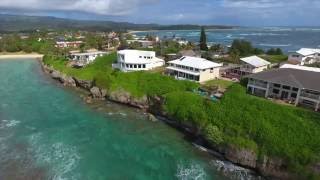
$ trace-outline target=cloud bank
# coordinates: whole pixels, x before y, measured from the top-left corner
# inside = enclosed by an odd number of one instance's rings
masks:
[[[144,4],[152,3],[158,0],[0,0],[0,7],[9,9],[32,10],[36,10],[43,11],[47,10],[52,11],[73,11],[84,12],[103,15],[126,15],[132,13],[139,5]]]
[[[189,23],[196,24],[216,24],[245,25],[254,26],[295,25],[320,26],[320,15],[319,11],[320,7],[320,0],[0,0],[0,11],[4,12],[33,15],[46,15],[69,18],[90,19],[99,19],[127,21],[139,23],[183,24]]]

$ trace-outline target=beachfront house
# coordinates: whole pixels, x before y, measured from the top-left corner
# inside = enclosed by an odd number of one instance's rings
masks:
[[[240,65],[233,67],[228,70],[225,75],[227,77],[240,79],[242,77],[247,75],[261,72],[267,70],[271,64],[271,63],[257,56],[249,56],[251,57],[240,58]]]
[[[83,45],[83,42],[81,41],[57,41],[55,47],[63,49],[61,48],[79,48],[82,43]]]
[[[199,82],[204,82],[210,80],[216,79],[220,77],[219,72],[219,70],[222,65],[202,58],[186,56],[184,56],[179,59],[174,60],[168,62],[167,73],[171,76],[175,77],[176,79],[189,80]]]
[[[107,54],[107,52],[97,51],[93,52],[77,53],[71,53],[69,57],[71,58],[69,59],[75,63],[75,66],[77,66],[81,67],[89,64],[95,61],[97,57],[100,57]]]
[[[293,65],[288,65],[286,64],[277,69],[258,73],[247,76],[248,80],[248,84],[247,87],[248,93],[261,97],[279,99],[298,106],[298,105],[315,109],[316,111],[320,110],[320,68],[315,68]]]
[[[151,70],[155,68],[160,67],[165,65],[165,61],[161,59],[156,57],[156,55],[154,51],[150,51],[130,50],[122,50],[117,52],[117,63],[113,64],[113,68],[119,69],[124,72],[136,71]]]
[[[288,58],[288,62],[293,64],[302,65],[306,65],[315,63],[320,62],[320,49],[319,49],[301,48],[301,49],[295,52],[289,54]]]

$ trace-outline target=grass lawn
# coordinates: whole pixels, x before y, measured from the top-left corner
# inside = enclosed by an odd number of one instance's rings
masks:
[[[213,87],[215,86],[220,88],[218,89],[228,89],[233,83],[234,85],[234,82],[226,80],[218,79],[220,80],[212,80],[208,81],[203,84],[204,87]]]

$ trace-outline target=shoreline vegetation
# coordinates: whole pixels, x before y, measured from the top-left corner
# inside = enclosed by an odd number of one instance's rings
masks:
[[[112,54],[99,58],[93,63],[82,69],[75,69],[67,66],[67,61],[60,57],[52,55],[45,55],[42,62],[43,68],[53,78],[67,86],[78,87],[88,90],[91,94],[89,98],[105,99],[143,109],[154,115],[167,118],[176,126],[185,129],[200,141],[203,146],[218,152],[226,159],[236,164],[256,171],[265,177],[285,179],[319,179],[319,172],[318,168],[320,160],[319,156],[320,132],[319,114],[308,110],[276,104],[267,100],[247,95],[245,87],[237,83],[230,85],[224,97],[218,102],[212,102],[192,92],[201,85],[187,81],[179,81],[159,73],[141,72],[123,73],[112,69],[111,65],[116,58],[116,53]]]

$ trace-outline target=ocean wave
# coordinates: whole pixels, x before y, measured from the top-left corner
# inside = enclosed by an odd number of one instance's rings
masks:
[[[270,33],[242,33],[238,35],[243,36],[288,36],[288,34],[284,34]]]
[[[188,165],[178,164],[177,172],[176,177],[180,180],[201,180],[206,179],[206,175],[205,171],[200,165],[196,164],[192,164]]]
[[[297,28],[294,30],[299,31],[320,31],[320,28]]]
[[[260,46],[273,47],[287,47],[292,45],[290,44],[266,44],[263,43],[259,44]]]
[[[247,180],[259,180],[263,179],[259,176],[258,176],[252,171],[233,164],[230,162],[218,160],[213,160],[209,163],[213,166],[220,172],[224,174],[226,176],[232,179],[237,179],[242,180],[246,179]]]
[[[192,32],[190,33],[189,33],[185,36],[190,37],[197,37],[201,34],[198,32]]]
[[[14,120],[1,120],[0,124],[0,128],[7,128],[14,127],[21,123],[20,121]]]
[[[48,165],[50,170],[51,174],[53,180],[74,179],[79,179],[76,177],[80,175],[71,172],[76,168],[80,159],[81,159],[79,154],[77,151],[76,147],[65,144],[61,142],[57,142],[52,144],[43,143],[43,139],[41,132],[36,134],[32,135],[29,139],[31,146],[31,151],[35,154],[37,162]]]

